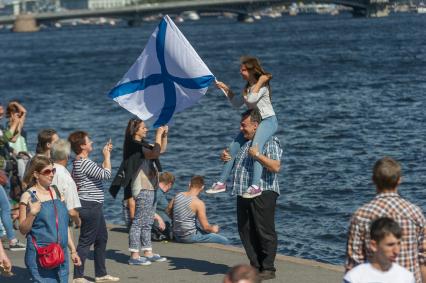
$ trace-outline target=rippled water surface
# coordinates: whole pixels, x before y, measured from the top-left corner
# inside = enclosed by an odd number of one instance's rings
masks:
[[[371,181],[371,168],[375,160],[385,155],[396,157],[403,165],[404,181],[401,187],[402,195],[425,209],[426,162],[426,113],[426,16],[408,14],[379,19],[353,19],[348,14],[335,17],[308,16],[288,17],[272,20],[265,19],[252,24],[243,24],[229,20],[207,19],[179,24],[181,29],[215,75],[237,90],[242,88],[243,82],[239,76],[239,55],[250,54],[261,58],[265,68],[274,75],[272,83],[274,105],[279,121],[278,135],[284,146],[280,184],[282,194],[278,201],[276,217],[280,253],[338,264],[343,262],[348,220],[356,208],[373,197],[374,191]],[[115,145],[113,156],[114,173],[119,165],[124,131],[129,114],[104,95],[123,75],[141,52],[157,23],[147,23],[138,28],[116,27],[86,27],[71,29],[48,30],[32,34],[0,33],[0,98],[4,101],[14,98],[21,99],[29,111],[26,127],[30,147],[34,150],[37,131],[42,128],[51,127],[57,129],[63,138],[76,128],[89,131],[95,142],[94,160],[101,161],[101,144],[111,136]],[[239,112],[232,109],[219,91],[211,89],[197,106],[177,115],[170,132],[168,152],[162,158],[163,168],[178,175],[174,192],[185,190],[190,177],[196,173],[206,176],[207,184],[211,184],[219,174],[222,166],[217,156],[238,131]],[[223,233],[232,239],[234,244],[240,244],[236,226],[235,199],[227,193],[211,197],[203,196],[207,204],[210,221],[221,225]],[[108,222],[121,223],[120,200],[113,200],[108,194],[105,206]]]

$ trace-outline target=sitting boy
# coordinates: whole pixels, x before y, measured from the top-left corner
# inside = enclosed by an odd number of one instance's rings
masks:
[[[166,195],[173,186],[175,179],[174,175],[169,172],[162,172],[159,177],[159,186],[155,192],[156,204],[156,217],[152,228],[151,235],[152,240],[156,241],[167,240],[173,240],[172,222],[166,212],[167,207],[169,202],[166,197]],[[157,218],[161,218],[165,225],[165,229],[161,231],[160,224]]]

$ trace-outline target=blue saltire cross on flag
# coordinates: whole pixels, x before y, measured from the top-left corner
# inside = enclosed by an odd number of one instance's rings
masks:
[[[165,125],[170,121],[174,113],[182,111],[197,102],[206,92],[209,86],[215,78],[208,68],[185,37],[170,18],[166,15],[151,36],[143,52],[117,85],[108,93],[109,97],[115,100],[118,104],[143,120],[148,120],[152,122],[154,127]]]

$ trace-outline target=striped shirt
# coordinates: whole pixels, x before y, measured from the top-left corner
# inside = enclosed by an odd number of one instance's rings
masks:
[[[194,197],[192,196],[186,196],[182,193],[180,193],[175,196],[173,207],[173,231],[175,236],[182,237],[188,236],[196,233],[196,221],[195,214],[192,210],[190,206],[192,201]]]
[[[233,190],[231,194],[236,194],[241,197],[243,194],[252,183],[254,159],[248,154],[249,149],[253,141],[251,140],[245,143],[241,148],[235,159],[232,183]],[[260,187],[264,190],[270,190],[276,192],[279,196],[280,192],[278,178],[278,174],[271,172],[264,168],[263,170],[260,182]],[[271,159],[276,160],[280,160],[283,152],[279,139],[275,136],[274,136],[265,143],[262,154]]]
[[[79,196],[80,200],[88,201],[92,201],[96,202],[103,203],[104,199],[104,190],[102,180],[106,180],[111,178],[111,170],[105,169],[98,165],[90,159],[80,159],[73,162],[72,176],[77,186]]]
[[[388,217],[394,219],[400,226],[402,230],[401,248],[400,253],[396,260],[397,263],[412,272],[415,276],[417,283],[421,283],[420,265],[426,265],[426,247],[425,230],[426,220],[420,208],[403,199],[396,192],[392,193],[380,193],[370,202],[358,209],[352,217],[350,225],[347,245],[346,260],[345,266],[348,270],[356,265],[366,262],[370,253],[369,247],[370,237],[370,226],[372,221],[381,217]]]

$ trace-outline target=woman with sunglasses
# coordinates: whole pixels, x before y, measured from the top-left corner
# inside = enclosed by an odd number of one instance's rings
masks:
[[[81,205],[79,212],[81,223],[80,235],[77,250],[83,265],[74,268],[74,278],[73,283],[84,283],[89,282],[84,277],[84,263],[90,251],[90,247],[94,244],[95,282],[115,282],[121,279],[107,274],[105,262],[106,258],[106,247],[108,238],[108,234],[103,209],[104,195],[103,180],[111,179],[111,164],[110,157],[113,145],[109,140],[103,148],[102,152],[104,160],[101,166],[90,160],[89,156],[93,149],[91,140],[87,132],[81,131],[77,131],[70,134],[68,140],[71,144],[71,148],[77,156],[73,162],[72,176],[77,186]]]
[[[25,264],[35,282],[45,283],[68,282],[69,266],[69,257],[67,247],[70,249],[71,257],[73,264],[79,266],[81,262],[74,245],[68,225],[69,220],[68,216],[68,212],[63,201],[63,197],[56,187],[52,187],[51,184],[55,171],[52,163],[49,158],[41,155],[37,155],[32,159],[24,177],[24,179],[29,188],[22,196],[20,202],[19,231],[27,237],[27,246],[25,256]],[[45,269],[39,264],[35,243],[40,247],[46,246],[52,243],[59,242],[64,252],[65,262],[53,269]]]

